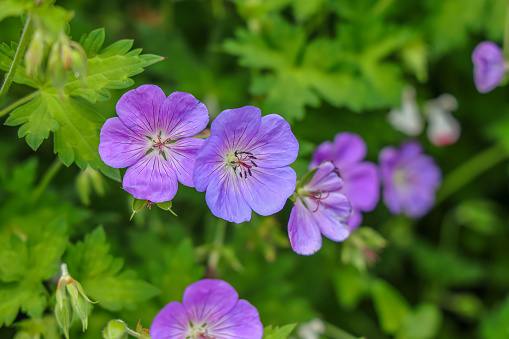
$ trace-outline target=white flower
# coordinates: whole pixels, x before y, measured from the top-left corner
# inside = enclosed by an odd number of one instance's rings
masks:
[[[402,93],[402,105],[401,109],[393,108],[389,113],[387,117],[389,122],[395,129],[404,133],[410,136],[417,136],[423,131],[423,120],[419,112],[419,108],[415,98],[416,96],[415,88],[411,86],[406,86]]]

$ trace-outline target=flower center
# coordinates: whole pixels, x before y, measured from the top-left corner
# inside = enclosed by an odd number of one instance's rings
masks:
[[[252,176],[251,168],[259,166],[253,161],[257,159],[251,152],[243,151],[235,151],[232,155],[227,154],[227,158],[226,161],[228,166],[232,167],[235,173],[239,170],[239,175],[242,179],[242,177],[247,178],[248,174]]]
[[[191,332],[186,338],[195,339],[216,339],[216,337],[208,333],[208,329],[206,328],[199,327],[197,328],[193,328]]]
[[[322,190],[318,190],[318,192],[310,192],[310,199],[316,201],[317,203],[317,205],[314,211],[312,212],[317,212],[321,204],[324,208],[327,209],[327,205],[322,201],[325,199],[329,196],[329,192],[322,192]]]
[[[170,137],[163,141],[160,135],[158,134],[156,139],[153,140],[153,144],[152,147],[157,148],[159,148],[159,154],[161,155],[163,148],[164,147],[169,149],[170,147],[165,144],[169,143],[171,141]]]

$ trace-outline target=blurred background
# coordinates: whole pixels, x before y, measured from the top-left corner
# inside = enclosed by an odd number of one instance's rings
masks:
[[[178,217],[155,207],[138,212],[130,222],[132,198],[121,189],[121,184],[91,170],[82,171],[75,165],[55,169],[52,134],[35,153],[18,134],[16,127],[0,125],[0,221],[4,233],[22,224],[31,229],[65,218],[70,242],[74,244],[95,233],[97,248],[90,246],[87,266],[122,257],[125,281],[134,276],[148,284],[137,292],[127,283],[108,287],[119,294],[94,306],[87,331],[83,334],[78,320],[71,326],[71,338],[96,338],[110,319],[121,318],[133,329],[140,318],[146,328],[165,303],[180,299],[186,286],[203,277],[212,248],[220,252],[219,266],[212,274],[231,283],[241,295],[257,307],[264,325],[302,324],[318,317],[328,324],[323,338],[343,338],[336,328],[367,338],[509,338],[509,274],[508,183],[509,112],[506,87],[484,95],[477,92],[473,82],[471,52],[478,43],[486,39],[502,45],[507,2],[502,0],[428,0],[416,2],[401,0],[186,0],[179,1],[87,0],[61,0],[55,4],[75,12],[69,28],[73,41],[96,28],[106,28],[106,46],[120,39],[134,39],[134,47],[167,58],[133,77],[136,86],[155,83],[166,92],[187,91],[206,104],[212,119],[223,110],[251,104],[260,107],[264,114],[277,113],[289,121],[300,143],[299,159],[292,166],[300,177],[306,173],[314,147],[344,131],[360,134],[368,146],[367,160],[377,162],[381,148],[398,145],[409,137],[392,126],[387,117],[390,109],[401,107],[403,89],[413,85],[419,106],[447,92],[459,102],[453,114],[461,126],[461,135],[456,143],[438,148],[428,138],[425,131],[415,137],[441,168],[444,177],[436,205],[427,216],[417,220],[391,215],[381,200],[374,212],[365,213],[363,225],[373,229],[387,241],[383,248],[350,239],[341,244],[325,240],[321,251],[310,257],[296,255],[289,246],[286,229],[292,202],[279,214],[265,218],[254,214],[250,223],[226,225],[224,241],[215,233],[223,221],[214,217],[206,207],[204,194],[181,185],[172,206]],[[10,17],[0,22],[0,42],[18,41],[23,25],[19,17]],[[111,99],[95,104],[95,109],[107,118],[115,116],[115,103],[127,90],[111,90]],[[26,86],[13,84],[1,108],[34,91]],[[1,338],[12,338],[21,325],[0,328]],[[80,281],[79,273],[68,261],[70,274]],[[47,290],[54,291],[56,280],[46,281]],[[15,321],[27,320],[22,310]],[[101,239],[100,224],[107,238]],[[71,244],[65,255],[73,255]]]

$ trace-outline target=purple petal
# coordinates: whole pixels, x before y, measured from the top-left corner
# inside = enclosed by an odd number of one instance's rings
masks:
[[[145,199],[155,203],[163,202],[172,200],[176,193],[178,187],[177,176],[174,169],[170,165],[157,151],[153,151],[145,156],[135,164],[127,169],[123,179],[123,188],[137,199]]]
[[[193,179],[196,190],[202,192],[206,190],[213,177],[215,177],[220,169],[224,168],[225,164],[225,160],[226,148],[221,139],[217,136],[211,136],[206,139],[197,153],[195,166],[193,175]]]
[[[163,91],[158,86],[152,85],[143,85],[135,89],[129,91],[123,95],[117,103],[116,110],[118,115],[126,127],[140,135],[147,136],[155,136],[158,131],[158,125],[160,108],[166,97]]]
[[[240,190],[238,180],[242,180],[227,169],[223,168],[211,174],[211,180],[207,188],[206,195],[206,201],[212,213],[217,217],[236,223],[242,223],[251,219],[251,209],[244,199]]]
[[[153,339],[184,339],[186,338],[189,325],[189,320],[185,310],[181,303],[175,301],[168,304],[157,314],[152,323],[150,329],[150,337]]]
[[[348,225],[351,231],[352,231],[358,228],[362,223],[363,218],[362,214],[358,210],[352,209],[352,214],[350,217],[348,221]]]
[[[131,166],[144,156],[151,147],[148,139],[135,133],[124,125],[119,117],[107,119],[101,130],[100,136],[99,153],[103,161],[109,166],[116,168],[122,168]]]
[[[216,119],[211,123],[211,135],[220,137],[227,146],[229,150],[234,151],[238,149],[244,149],[259,130],[261,123],[261,111],[259,108],[252,106],[245,106],[240,108],[226,110],[220,113]]]
[[[288,226],[288,230],[290,241],[292,248],[297,254],[306,255],[311,255],[317,252],[322,247],[322,237],[319,228],[316,224],[311,212],[304,205],[300,199],[297,200],[291,212]]]
[[[208,124],[209,118],[207,109],[203,103],[202,103],[189,93],[181,92],[174,92],[165,100],[161,107],[161,112],[159,118],[159,123],[165,136],[174,140],[195,135],[202,131]]]
[[[238,294],[234,288],[225,281],[213,279],[204,279],[189,285],[186,289],[183,296],[183,304],[190,321],[196,326],[205,323],[209,324],[217,321],[231,311],[234,307],[238,300]]]
[[[304,187],[306,191],[311,192],[316,192],[320,191],[325,192],[333,192],[342,189],[344,184],[343,179],[339,175],[339,173],[334,165],[330,162],[326,162],[316,171],[312,178]]]
[[[309,167],[310,170],[317,167],[325,161],[330,161],[334,160],[330,158],[332,151],[333,144],[329,141],[326,141],[319,145],[314,152],[312,156],[312,160]]]
[[[472,59],[474,66],[474,82],[478,91],[481,93],[486,93],[491,91],[499,85],[505,74],[505,60],[501,49],[497,45],[490,41],[484,41],[477,45],[472,54]]]
[[[312,212],[312,215],[322,234],[331,240],[336,241],[342,241],[349,237],[350,231],[347,225],[347,222],[351,214],[352,209],[350,201],[341,193],[334,192],[328,194],[325,198],[320,201],[320,206],[318,206],[318,202],[309,198],[304,198],[305,203]]]
[[[214,337],[219,338],[251,339],[261,339],[263,336],[263,326],[260,320],[259,313],[255,307],[245,300],[239,300],[231,311],[214,323],[210,324],[210,332]]]
[[[286,166],[294,162],[297,157],[299,148],[299,144],[292,131],[287,121],[277,114],[271,114],[261,118],[261,124],[257,133],[253,138],[245,150],[253,153],[256,157],[255,161],[258,166],[264,168],[276,168]]]
[[[204,140],[195,138],[185,138],[169,145],[170,149],[166,149],[165,152],[168,161],[176,171],[178,181],[187,186],[194,187],[193,180],[193,173],[195,165],[196,155]]]
[[[342,173],[344,180],[344,187],[342,191],[351,201],[355,209],[366,212],[373,210],[376,206],[379,200],[380,190],[379,173],[376,165],[369,162],[364,162],[355,164],[343,169]]]
[[[251,208],[257,213],[264,216],[271,215],[280,211],[284,206],[288,198],[292,195],[295,190],[296,182],[296,173],[291,167],[275,168],[264,168],[254,167],[250,169],[252,174],[242,178],[238,177],[238,181],[240,185],[240,190],[244,199]]]
[[[335,165],[341,170],[344,167],[349,165],[360,161],[364,159],[366,155],[366,145],[363,139],[359,135],[347,132],[343,132],[336,135],[335,137],[331,155],[330,156]]]

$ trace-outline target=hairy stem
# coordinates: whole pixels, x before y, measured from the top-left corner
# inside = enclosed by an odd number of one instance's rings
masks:
[[[36,97],[36,96],[40,94],[41,90],[37,90],[13,103],[4,109],[0,111],[0,117],[2,117],[16,108],[29,101]]]
[[[30,33],[32,22],[31,17],[32,16],[28,15],[23,31],[22,35],[15,54],[13,61],[9,70],[5,77],[5,79],[0,90],[0,105],[3,100],[12,82],[19,64],[20,63],[30,39]]]
[[[134,337],[139,338],[147,338],[143,336],[143,335],[136,332],[128,328],[126,329],[126,333]]]
[[[227,222],[222,219],[218,219],[215,237],[213,244],[213,249],[210,253],[208,261],[208,269],[210,272],[214,272],[219,262],[220,256],[219,248],[223,245]]]

